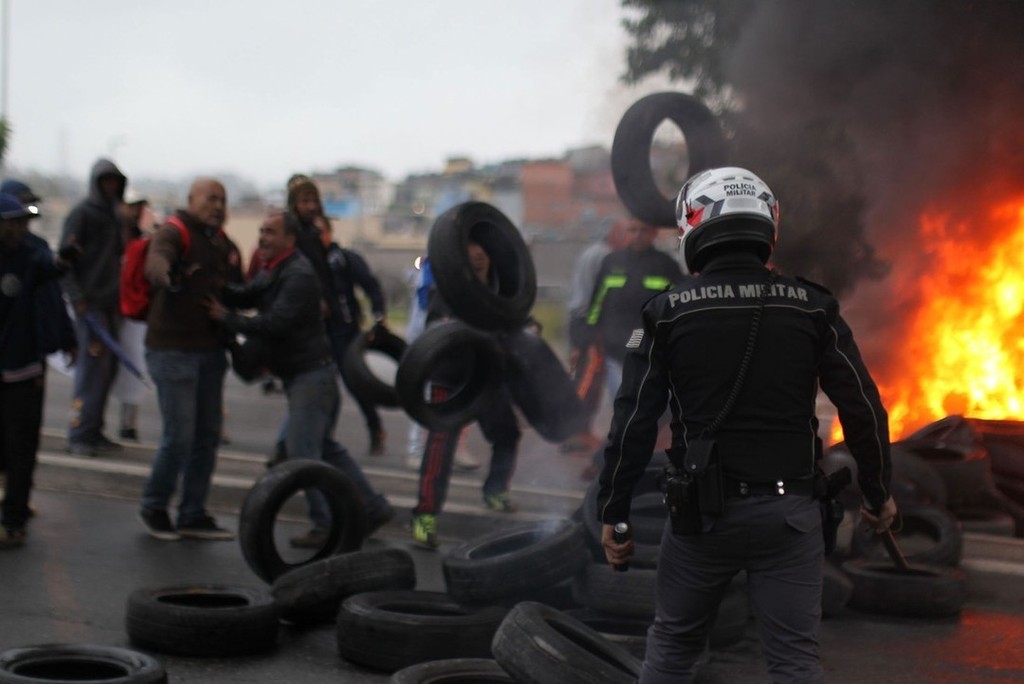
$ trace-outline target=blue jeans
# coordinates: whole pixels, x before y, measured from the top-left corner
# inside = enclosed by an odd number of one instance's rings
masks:
[[[371,517],[386,504],[386,499],[374,490],[359,467],[343,446],[333,440],[333,435],[340,408],[340,394],[337,383],[337,370],[333,362],[302,373],[283,381],[288,403],[288,416],[285,432],[285,442],[289,458],[306,458],[320,460],[338,469],[352,480],[363,499]],[[306,493],[309,515],[315,528],[330,528],[331,516],[327,500],[319,489],[308,489]]]
[[[79,353],[74,370],[74,385],[68,436],[68,442],[92,445],[98,442],[102,434],[104,413],[110,389],[118,369],[118,361],[106,345],[100,345],[98,355],[94,356],[88,352],[90,344],[97,339],[82,316],[75,316],[74,326]],[[118,315],[114,311],[93,311],[102,326],[116,339],[120,322]]]
[[[206,515],[205,505],[216,460],[216,454],[221,432],[224,380],[228,361],[224,351],[196,352],[175,350],[147,349],[146,360],[150,376],[155,384],[163,428],[160,443],[142,498],[142,509],[149,511],[167,510],[180,478],[182,487],[178,511],[178,524],[193,522]]]

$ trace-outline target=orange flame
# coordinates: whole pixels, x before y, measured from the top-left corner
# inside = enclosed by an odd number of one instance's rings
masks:
[[[927,214],[921,218],[919,244],[923,245],[928,265],[924,274],[898,286],[916,290],[920,304],[905,329],[901,347],[893,353],[886,377],[875,376],[889,414],[891,436],[894,440],[915,429],[953,413],[977,418],[1018,420],[1024,418],[1024,320],[1024,197],[993,209],[982,227],[958,223],[944,214]],[[833,425],[832,438],[842,439],[838,421]]]

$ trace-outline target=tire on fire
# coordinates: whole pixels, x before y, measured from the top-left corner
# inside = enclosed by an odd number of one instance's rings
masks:
[[[471,327],[458,320],[447,320],[429,326],[409,346],[398,367],[396,387],[400,403],[409,416],[426,428],[456,429],[472,421],[494,401],[503,377],[503,353],[492,335]],[[436,378],[439,367],[450,377],[443,377],[445,384],[454,384],[452,391],[443,401],[430,401],[427,394],[431,381]]]
[[[501,211],[488,203],[471,201],[453,207],[439,216],[431,229],[427,247],[431,268],[439,293],[456,317],[473,326],[486,330],[514,329],[522,326],[533,306],[537,290],[535,267],[529,249],[515,226]],[[481,282],[476,276],[469,261],[467,246],[470,239],[480,245],[488,255],[496,284],[495,288]]]
[[[588,563],[588,557],[579,525],[568,520],[548,520],[532,523],[526,523],[488,533],[467,541],[454,548],[441,563],[448,591],[455,600],[467,603],[484,603],[512,599],[544,587],[552,587],[569,578]]]
[[[725,159],[725,140],[718,119],[702,102],[690,95],[678,92],[661,92],[642,97],[626,110],[616,129],[611,150],[611,165],[613,178],[618,195],[631,214],[650,225],[676,227],[675,197],[667,198],[656,185],[651,167],[650,152],[654,133],[662,121],[669,120],[681,130],[685,138],[689,155],[688,177],[702,170],[722,165]]]
[[[278,610],[269,591],[264,588],[210,584],[137,589],[128,596],[126,616],[126,631],[133,645],[152,651],[183,656],[224,657],[268,652],[276,645],[279,625]]]
[[[96,684],[167,684],[166,671],[161,663],[150,655],[130,649],[89,644],[61,643],[21,647],[0,652],[0,682],[8,682],[12,684],[30,684],[34,682],[86,681]]]
[[[416,583],[415,565],[411,556],[406,550],[394,548],[369,551],[356,551],[325,558],[285,573],[274,581],[271,591],[283,619],[296,624],[308,625],[330,622],[336,618],[341,602],[352,595],[369,591],[413,589]]]
[[[609,684],[626,684],[635,682],[640,674],[640,661],[624,648],[602,637],[600,633],[565,613],[534,602],[521,602],[511,609],[496,631],[491,648],[494,658],[516,681],[537,684],[591,684],[598,682]]]
[[[281,463],[269,470],[258,479],[246,495],[240,512],[239,541],[244,558],[252,570],[264,581],[271,583],[287,571],[345,551],[353,551],[360,548],[366,535],[367,523],[365,506],[361,496],[350,479],[337,469],[323,462],[306,459],[295,459]],[[328,503],[332,520],[328,538],[323,547],[308,557],[294,562],[285,560],[277,549],[274,534],[275,521],[284,504],[294,495],[306,489],[316,489],[323,493]]]
[[[379,327],[363,333],[350,343],[343,357],[341,371],[348,389],[361,399],[375,405],[390,408],[399,407],[398,395],[395,387],[378,377],[367,364],[365,355],[369,352],[378,352],[397,362],[401,360],[407,346],[405,340],[383,327]]]
[[[353,595],[343,602],[338,614],[337,629],[337,645],[340,655],[350,661],[375,669],[392,672],[427,661],[466,658],[490,658],[490,642],[505,613],[505,609],[495,606],[464,606],[445,594],[420,591],[374,591]]]
[[[524,330],[516,330],[499,338],[506,360],[506,383],[512,398],[530,424],[542,438],[550,442],[560,443],[585,428],[585,410],[576,392],[573,381],[557,356],[540,336]]]

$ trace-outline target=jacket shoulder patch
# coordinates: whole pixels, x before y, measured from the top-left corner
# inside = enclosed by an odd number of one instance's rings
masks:
[[[628,341],[625,345],[627,349],[635,349],[639,348],[643,340],[644,335],[644,331],[641,327],[633,330]]]

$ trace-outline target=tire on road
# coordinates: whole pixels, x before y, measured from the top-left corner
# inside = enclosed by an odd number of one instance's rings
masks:
[[[551,348],[540,336],[524,330],[518,330],[499,337],[507,363],[506,383],[513,400],[529,423],[543,439],[556,444],[585,429],[585,409],[577,394],[571,377]]]
[[[445,594],[420,591],[376,591],[357,594],[344,600],[338,613],[337,630],[337,644],[340,655],[348,660],[374,669],[392,672],[427,661],[453,659],[490,657],[490,642],[505,613],[505,609],[495,606],[464,606]]]
[[[364,502],[350,479],[337,469],[325,463],[306,459],[294,459],[277,465],[261,476],[245,496],[240,513],[239,540],[244,559],[253,571],[264,581],[271,583],[287,571],[342,552],[359,550],[366,535],[367,519]],[[283,505],[294,495],[308,488],[318,489],[325,495],[330,509],[332,520],[329,536],[323,547],[308,557],[296,562],[286,561],[277,549],[274,536],[275,521]]]
[[[433,661],[411,666],[395,672],[390,679],[390,684],[499,684],[516,682],[494,659],[476,658],[465,658]]]
[[[352,595],[369,591],[414,589],[416,582],[415,566],[411,555],[403,549],[393,548],[345,553],[316,561],[285,573],[274,581],[271,591],[283,619],[296,624],[307,625],[330,622],[336,619],[341,602]]]
[[[845,562],[841,569],[850,579],[854,587],[849,603],[850,607],[866,612],[896,616],[929,618],[955,616],[961,612],[965,598],[966,574],[960,569],[913,564],[905,572],[897,568],[890,562],[858,560]]]
[[[580,605],[604,614],[630,618],[652,620],[655,612],[656,592],[656,570],[630,567],[627,572],[614,572],[607,563],[590,563],[573,577],[573,596]]]
[[[503,378],[504,359],[500,348],[492,335],[473,328],[458,320],[447,320],[429,326],[409,346],[398,367],[396,379],[396,388],[400,404],[409,416],[425,427],[453,430],[471,422],[493,402]],[[449,383],[456,381],[456,387],[445,401],[433,402],[427,399],[428,386],[440,366],[451,370],[454,365],[459,378],[444,378]]]
[[[569,616],[579,621],[598,632],[605,639],[622,647],[640,660],[644,658],[646,650],[646,635],[651,623],[650,619],[630,618],[602,613],[589,608],[579,608],[563,611]]]
[[[562,612],[533,602],[521,602],[511,609],[495,633],[491,648],[494,658],[518,682],[532,684],[591,684],[598,682],[609,684],[629,684],[636,681],[640,673],[640,661],[624,648],[602,637],[600,633]]]
[[[718,119],[701,101],[690,95],[678,92],[661,92],[642,97],[626,110],[616,129],[611,149],[611,165],[613,178],[618,195],[631,214],[651,225],[676,227],[675,197],[666,198],[655,183],[651,164],[650,153],[654,133],[663,120],[670,120],[681,130],[685,138],[689,155],[688,177],[702,170],[722,165],[725,160],[725,139]]]
[[[129,595],[126,613],[126,631],[133,645],[152,651],[177,655],[203,657],[225,657],[268,652],[276,646],[279,624],[278,610],[269,591],[264,588],[211,584],[199,584],[137,589]]]
[[[386,408],[395,408],[400,406],[396,388],[376,375],[367,364],[365,355],[369,352],[378,352],[399,363],[407,347],[405,340],[383,327],[377,327],[370,331],[364,332],[350,343],[343,356],[341,369],[347,389],[363,401]]]
[[[7,684],[30,684],[34,682],[89,682],[93,684],[164,684],[168,681],[163,665],[150,655],[129,649],[89,644],[72,644],[56,643],[16,648],[0,652],[0,682]]]
[[[452,207],[437,218],[431,230],[427,247],[432,272],[440,295],[457,318],[483,330],[506,330],[521,327],[533,307],[537,290],[535,267],[529,249],[515,225],[498,208],[483,202],[471,201]],[[477,278],[469,261],[467,246],[470,239],[479,244],[488,255],[496,287],[483,283]]]
[[[515,599],[544,587],[552,587],[571,577],[589,561],[579,525],[568,520],[546,520],[504,528],[471,539],[454,548],[441,563],[448,591],[454,599],[467,603],[484,603]]]

